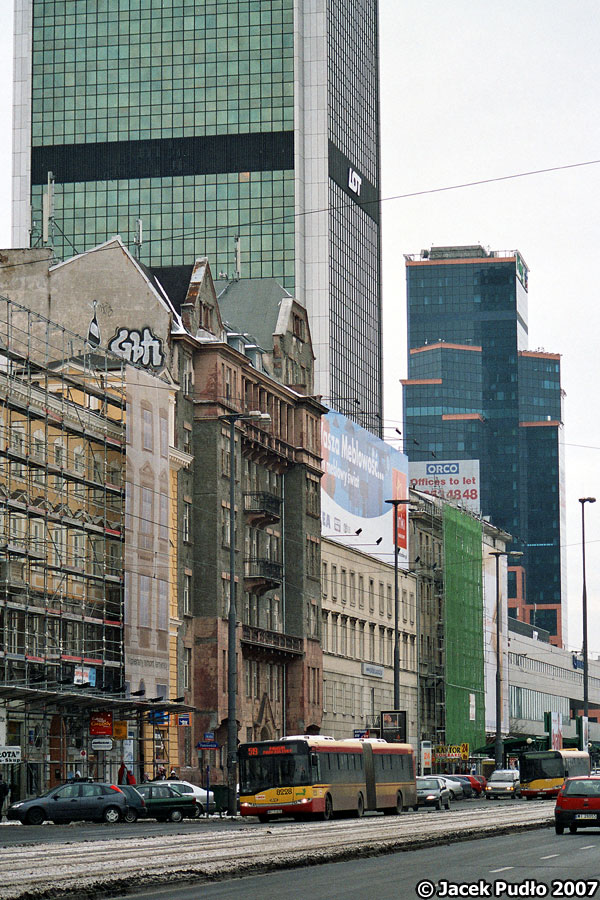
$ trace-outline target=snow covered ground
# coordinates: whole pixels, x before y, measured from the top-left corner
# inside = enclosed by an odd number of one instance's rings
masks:
[[[517,830],[548,826],[553,822],[553,803],[505,804],[472,804],[461,809],[454,807],[451,811],[407,813],[399,817],[374,816],[323,823],[295,823],[259,826],[235,819],[214,833],[151,835],[147,832],[113,840],[84,841],[84,830],[75,833],[73,843],[42,843],[0,848],[0,900],[64,897],[82,899],[101,892],[129,889],[172,881],[211,881],[241,874],[255,873],[387,852]]]

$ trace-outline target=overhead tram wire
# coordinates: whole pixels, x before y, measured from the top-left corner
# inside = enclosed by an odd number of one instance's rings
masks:
[[[502,176],[498,176],[450,185],[393,195],[373,201],[359,203],[363,207],[370,205],[441,193],[523,178],[580,168],[600,164],[600,159],[592,160],[525,171]],[[171,237],[179,239],[200,236],[206,237],[219,231],[224,231],[228,232],[232,229],[239,233],[242,227],[246,228],[255,225],[281,224],[282,221],[318,214],[340,209],[352,208],[356,205],[353,201],[346,203],[298,212],[292,212],[269,219],[262,219],[258,222],[250,221],[243,226],[238,223],[230,226],[216,225],[206,229],[180,233],[177,228],[171,232]],[[25,261],[12,265],[8,264],[0,265],[0,269],[5,268],[14,268],[27,265],[37,264],[37,261]],[[144,240],[145,245],[164,240],[164,237],[149,238]],[[113,249],[107,247],[102,250]]]

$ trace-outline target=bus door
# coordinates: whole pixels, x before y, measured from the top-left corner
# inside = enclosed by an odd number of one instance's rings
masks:
[[[365,742],[363,745],[363,753],[365,777],[366,797],[366,809],[377,809],[377,803],[375,783],[373,752],[371,744]]]

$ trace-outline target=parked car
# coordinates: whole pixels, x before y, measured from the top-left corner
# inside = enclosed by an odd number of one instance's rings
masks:
[[[65,823],[84,820],[103,821],[113,824],[124,818],[127,811],[127,798],[119,786],[107,783],[72,782],[54,788],[34,798],[14,803],[9,806],[6,815],[9,820],[17,820],[26,825],[41,825],[46,819],[56,823]]]
[[[485,790],[487,799],[496,799],[508,797],[521,797],[520,778],[518,771],[517,770],[495,770],[488,781]]]
[[[190,782],[184,781],[177,781],[168,779],[168,784],[173,787],[181,794],[192,794],[196,799],[197,816],[204,814],[208,804],[208,812],[215,812],[215,796],[213,791],[208,791],[208,801],[207,798],[207,793],[206,789],[198,786]]]
[[[182,794],[173,787],[166,781],[146,783],[135,786],[136,790],[141,794],[145,801],[149,817],[154,818],[159,821],[166,821],[179,822],[185,817],[195,818],[197,814],[196,798],[191,794]]]
[[[451,799],[456,800],[463,799],[464,795],[463,786],[461,782],[447,775],[437,776],[442,778],[445,782],[449,790]]]
[[[472,776],[481,784],[482,788],[482,794],[484,794],[486,785],[487,785],[487,780],[484,775],[479,774]]]
[[[463,788],[463,794],[465,798],[472,798],[476,792],[470,779],[470,776],[465,775],[453,774],[452,779],[461,783]]]
[[[417,798],[416,810],[421,806],[433,806],[440,811],[443,807],[448,811],[450,808],[450,792],[445,782],[441,777],[433,776],[420,776],[416,778]]]
[[[558,794],[555,807],[555,828],[556,834],[562,835],[566,826],[573,835],[579,828],[588,827],[600,827],[600,776],[580,776],[567,779]]]
[[[119,785],[127,799],[127,810],[123,818],[126,823],[134,823],[139,818],[148,816],[148,812],[145,800],[141,793],[134,786],[128,785]]]

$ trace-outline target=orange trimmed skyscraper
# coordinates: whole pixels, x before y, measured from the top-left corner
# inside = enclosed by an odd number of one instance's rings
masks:
[[[514,537],[509,549],[524,552],[519,566],[509,574],[509,608],[512,615],[550,631],[552,643],[566,643],[564,536],[564,477],[562,459],[562,398],[559,354],[527,350],[528,269],[520,253],[489,251],[477,246],[433,248],[406,258],[408,325],[408,378],[403,381],[405,451],[412,462],[478,460],[480,477],[480,513]]]

